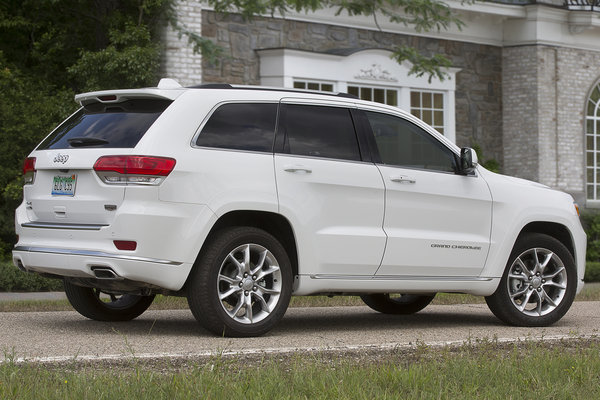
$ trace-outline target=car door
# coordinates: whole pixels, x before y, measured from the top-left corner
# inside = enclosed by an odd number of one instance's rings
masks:
[[[386,189],[386,204],[384,226],[388,239],[383,262],[375,275],[382,276],[395,276],[437,279],[447,277],[474,277],[479,275],[485,264],[490,244],[492,201],[487,183],[475,172],[469,175],[456,174],[457,155],[433,134],[407,118],[367,110],[366,115],[375,152],[378,156],[377,165],[382,175]]]
[[[360,152],[351,112],[347,105],[334,103],[304,104],[292,99],[281,104],[275,156],[275,169],[280,211],[292,224],[297,241],[300,274],[310,274],[313,278],[339,276],[372,276],[380,265],[384,250],[386,238],[383,230],[384,198],[384,186],[378,168]]]

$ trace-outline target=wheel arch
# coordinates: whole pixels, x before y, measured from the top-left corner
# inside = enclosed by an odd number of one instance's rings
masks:
[[[288,255],[292,268],[292,276],[297,276],[299,271],[298,264],[298,256],[296,240],[291,224],[286,218],[279,214],[265,211],[243,210],[235,210],[227,213],[223,215],[215,222],[203,243],[196,260],[198,260],[207,245],[218,232],[226,228],[244,226],[254,227],[265,231],[272,235],[282,244]]]
[[[552,222],[537,221],[535,222],[531,222],[524,226],[520,232],[515,242],[516,244],[521,236],[527,233],[539,233],[548,235],[558,240],[568,249],[574,260],[577,260],[575,249],[573,236],[566,226],[558,223]]]

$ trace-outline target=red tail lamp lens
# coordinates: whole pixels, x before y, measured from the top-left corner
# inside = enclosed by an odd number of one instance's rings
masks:
[[[31,184],[34,182],[35,176],[35,168],[36,158],[34,157],[29,157],[24,160],[23,169],[23,174],[24,184],[26,185]]]
[[[176,160],[172,158],[144,156],[103,156],[98,159],[94,166],[94,171],[108,171],[115,172],[120,174],[139,175],[168,176],[176,164]]]
[[[29,172],[34,172],[35,170],[36,157],[29,157],[24,160],[23,169],[23,175],[25,175]]]
[[[115,240],[113,242],[117,249],[120,250],[132,251],[136,250],[137,246],[137,242],[135,241]]]

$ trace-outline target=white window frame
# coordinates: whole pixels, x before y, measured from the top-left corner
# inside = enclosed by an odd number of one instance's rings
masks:
[[[600,80],[593,87],[586,99],[585,106],[585,121],[584,125],[585,145],[585,155],[584,159],[586,170],[585,178],[586,200],[586,205],[596,208],[600,207],[600,196],[596,195],[600,186],[600,180],[598,177],[600,173],[600,99],[596,102],[592,101],[592,96],[596,90],[600,91]],[[588,132],[588,122],[592,120],[592,132]],[[588,148],[588,139],[592,138],[592,148]],[[588,155],[592,154],[592,161],[591,166],[588,162]],[[588,175],[591,170],[593,179],[589,182]],[[594,105],[590,115],[589,109],[590,102]],[[590,197],[590,186],[593,189]]]
[[[456,138],[455,115],[455,105],[456,73],[461,69],[453,68],[444,69],[449,78],[441,81],[434,76],[429,83],[429,76],[418,77],[408,74],[411,66],[407,62],[400,64],[391,58],[392,52],[385,50],[372,49],[360,51],[347,55],[337,55],[289,49],[276,49],[258,50],[260,61],[260,76],[262,85],[278,87],[293,88],[295,80],[299,81],[333,83],[335,92],[347,92],[348,86],[362,86],[385,89],[398,90],[398,107],[410,113],[410,91],[431,91],[444,93],[444,134],[450,141],[455,142]]]
[[[292,88],[295,88],[295,84],[301,82],[299,83],[304,83],[306,86],[306,90],[315,90],[315,89],[308,89],[308,85],[311,84],[315,84],[319,85],[319,89],[316,89],[316,91],[319,91],[325,93],[329,93],[336,92],[336,82],[319,80],[311,79],[294,78],[293,81]],[[326,91],[322,90],[322,85],[331,85],[332,87],[332,91]]]

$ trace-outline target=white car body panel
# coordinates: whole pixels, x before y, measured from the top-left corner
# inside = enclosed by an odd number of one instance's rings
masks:
[[[279,197],[280,213],[288,219],[294,227],[299,252],[300,274],[323,274],[372,276],[380,265],[387,238],[382,228],[384,209],[384,187],[378,170],[373,164],[281,155],[275,155],[275,167]]]
[[[76,96],[81,103],[96,101],[103,96],[116,95],[115,104],[123,99],[162,98],[174,100],[150,128],[134,148],[35,150],[30,155],[36,158],[37,180],[24,188],[25,201],[16,211],[16,231],[20,238],[12,255],[15,264],[27,270],[71,277],[94,277],[92,267],[109,266],[122,278],[173,291],[182,289],[195,261],[218,219],[231,211],[259,211],[283,216],[291,225],[297,250],[298,268],[294,294],[341,293],[432,293],[440,291],[490,295],[496,290],[517,237],[529,223],[552,223],[565,227],[572,239],[580,291],[585,267],[585,236],[569,195],[529,182],[499,175],[478,167],[474,177],[382,166],[369,162],[352,162],[279,154],[194,147],[193,140],[213,110],[227,102],[288,102],[339,106],[390,113],[416,123],[458,155],[460,149],[420,121],[396,108],[352,99],[335,99],[319,94],[253,90],[165,89],[148,89],[94,92]],[[102,182],[91,168],[101,155],[130,155],[170,157],[177,161],[172,173],[158,186],[111,186]],[[78,172],[75,197],[52,198],[49,185],[51,176],[61,169]],[[113,240],[136,240],[139,246],[133,251],[116,250]],[[392,175],[405,175],[416,179],[415,185],[389,181]],[[32,222],[57,223],[59,228],[27,227]],[[65,164],[53,162],[58,154],[70,156]],[[93,229],[74,229],[75,224],[93,225]],[[104,205],[115,205],[116,210],[105,210]],[[459,246],[481,247],[477,251]]]
[[[383,166],[379,166],[386,185],[386,214],[384,228],[389,238],[381,268],[377,271],[377,275],[445,277],[455,276],[470,277],[479,276],[484,266],[489,249],[492,206],[490,193],[485,181],[480,176],[464,176],[447,173]],[[399,176],[408,177],[412,182],[394,182],[393,179]]]

